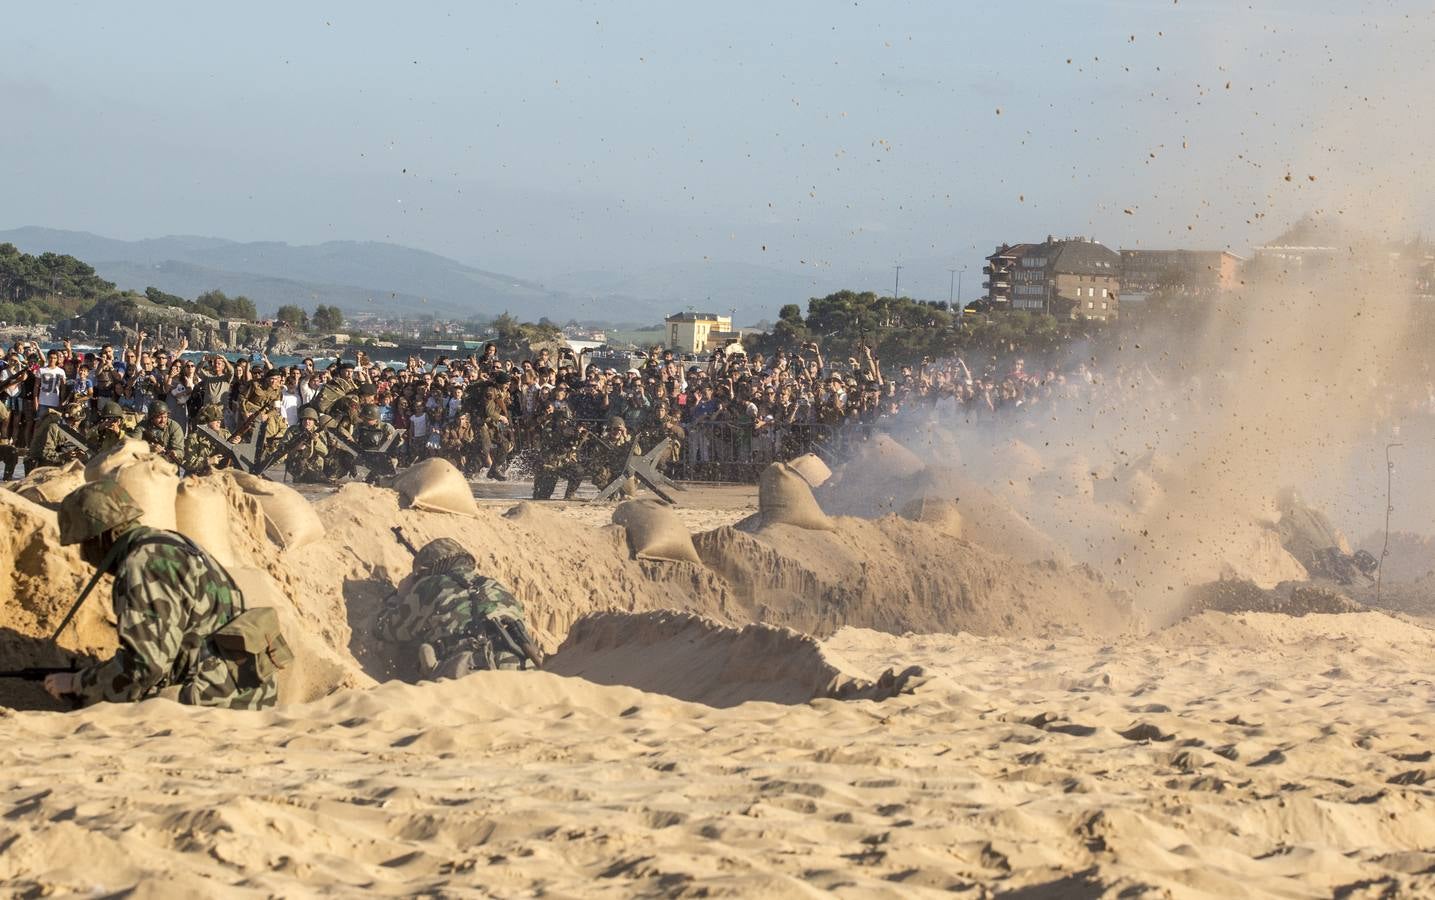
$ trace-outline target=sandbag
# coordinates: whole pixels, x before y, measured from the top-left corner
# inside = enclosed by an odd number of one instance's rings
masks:
[[[175,503],[176,530],[192,540],[227,569],[239,564],[231,537],[230,527],[231,513],[225,491],[214,481],[189,477],[180,482]]]
[[[860,467],[872,469],[872,474],[890,477],[908,477],[918,474],[925,468],[925,464],[917,455],[888,435],[879,432],[863,445],[856,457]]]
[[[478,508],[467,480],[454,465],[445,459],[434,457],[415,464],[398,475],[392,483],[410,508],[473,517],[478,517]]]
[[[140,458],[152,454],[149,445],[143,440],[129,438],[107,451],[91,458],[85,465],[85,482],[91,482],[111,477],[119,469],[130,464]]]
[[[171,531],[176,530],[176,502],[179,474],[175,466],[157,455],[148,454],[112,472],[110,477],[126,490],[143,512],[140,523],[149,527]]]
[[[289,549],[306,545],[323,537],[325,529],[313,507],[301,494],[286,485],[236,470],[229,473],[243,491],[258,500],[264,512],[267,536],[282,548]]]
[[[700,563],[690,533],[668,506],[656,500],[631,500],[621,504],[614,510],[612,522],[624,527],[631,555],[637,559],[661,560]]]
[[[795,470],[785,463],[777,462],[767,467],[759,478],[759,516],[763,527],[779,524],[784,524],[812,530],[832,530],[833,525],[814,498],[810,484]]]
[[[812,488],[817,488],[831,478],[833,472],[822,459],[813,453],[807,453],[795,458],[788,463]]]
[[[954,538],[960,538],[962,534],[962,517],[955,500],[920,497],[911,501],[903,507],[901,514],[903,518],[929,525]]]
[[[373,680],[363,673],[354,661],[336,652],[318,636],[313,623],[304,619],[293,601],[266,571],[260,569],[237,567],[228,569],[248,608],[269,608],[274,610],[281,631],[294,657],[276,674],[280,706],[308,702],[344,688],[365,688],[373,685]]]
[[[28,474],[21,480],[10,485],[11,489],[27,499],[51,509],[58,509],[59,503],[65,496],[85,483],[84,464],[78,460],[73,460],[62,466],[50,466],[39,468]]]

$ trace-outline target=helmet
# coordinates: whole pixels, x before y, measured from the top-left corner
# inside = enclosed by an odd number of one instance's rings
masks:
[[[147,410],[147,415],[152,418],[161,413],[168,414],[168,407],[166,403],[162,401],[157,400],[150,403]]]
[[[199,421],[206,423],[223,419],[224,413],[223,407],[217,404],[210,404],[203,407],[200,411]]]
[[[83,418],[87,412],[87,404],[82,401],[73,401],[69,403],[64,407],[63,414],[65,417],[73,419]]]
[[[361,412],[361,418],[365,421],[377,421],[380,417],[380,411],[378,406],[372,403],[363,405]]]
[[[450,538],[438,538],[424,545],[415,556],[414,565],[415,571],[425,575],[433,574],[458,568],[472,567],[475,563],[474,557],[456,541]]]
[[[118,403],[112,400],[100,401],[98,408],[98,417],[103,420],[106,419],[121,419],[125,415],[123,407]]]
[[[622,417],[614,415],[610,417],[607,424],[610,429],[616,430],[622,428],[626,428],[626,423]]]
[[[115,481],[101,480],[84,485],[68,494],[61,503],[58,516],[59,521],[60,543],[64,545],[77,544],[111,530],[137,522],[143,513],[128,492]]]
[[[299,416],[300,420],[311,420],[317,422],[319,419],[319,413],[314,407],[306,407],[300,411]]]

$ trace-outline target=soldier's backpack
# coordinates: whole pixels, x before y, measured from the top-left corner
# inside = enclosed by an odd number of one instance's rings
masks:
[[[294,654],[281,632],[277,613],[272,607],[257,607],[245,610],[210,636],[211,641],[222,656],[241,665],[251,660],[260,679],[267,680],[294,660]]]

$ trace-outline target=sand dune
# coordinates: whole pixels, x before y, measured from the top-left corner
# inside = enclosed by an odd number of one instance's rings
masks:
[[[957,890],[1041,890],[1028,896],[1417,896],[1435,890],[1435,810],[1429,792],[1435,637],[1381,614],[1288,617],[1205,613],[1153,641],[1099,642],[939,635],[901,637],[847,628],[822,647],[869,671],[914,661],[932,676],[917,692],[877,703],[819,700],[796,706],[758,702],[722,709],[546,673],[487,673],[422,687],[392,683],[267,713],[237,714],[184,708],[162,701],[69,714],[11,713],[2,717],[0,879],[13,894],[107,893],[144,885],[134,896],[377,894],[500,895],[807,896],[822,892],[903,897]]]

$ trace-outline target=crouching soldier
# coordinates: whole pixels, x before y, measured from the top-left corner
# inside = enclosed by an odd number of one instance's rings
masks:
[[[304,408],[299,415],[299,431],[290,437],[291,444],[285,458],[285,469],[291,480],[297,483],[330,483],[331,479],[325,473],[325,465],[328,452],[328,445],[324,435],[319,429],[319,414],[314,408]]]
[[[195,427],[187,437],[184,451],[183,466],[187,474],[206,475],[226,465],[228,458],[215,444],[216,439],[205,434]],[[203,406],[196,421],[196,426],[208,426],[220,441],[227,438],[222,426],[224,412],[221,406],[212,404]]]
[[[157,400],[151,403],[141,429],[141,436],[149,445],[152,451],[177,465],[181,465],[185,457],[185,438],[183,429],[170,418],[169,409],[165,402]]]
[[[417,672],[421,679],[462,677],[472,671],[484,669],[523,669],[541,666],[543,657],[524,625],[522,604],[508,589],[495,580],[475,573],[476,559],[453,539],[439,538],[423,546],[415,556],[413,584],[407,590],[387,598],[377,620],[377,633],[382,640],[409,645],[414,649]]]
[[[162,694],[184,704],[254,710],[274,705],[278,696],[274,674],[294,657],[279,631],[274,610],[267,608],[246,609],[243,596],[223,567],[193,542],[176,533],[139,525],[141,511],[127,492],[115,482],[97,480],[65,496],[59,512],[60,540],[63,545],[79,544],[81,559],[114,577],[111,593],[120,647],[112,658],[74,673],[47,675],[44,688],[58,699],[69,695],[87,704],[101,701],[131,702]]]

